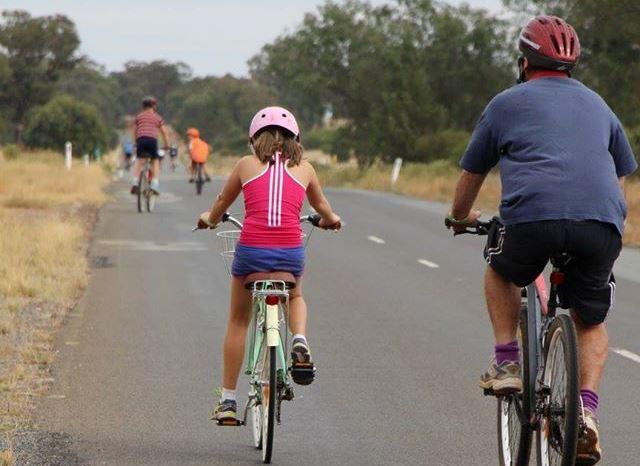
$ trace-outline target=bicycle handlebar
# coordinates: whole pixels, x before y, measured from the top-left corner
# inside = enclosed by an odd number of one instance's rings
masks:
[[[300,222],[302,223],[307,222],[312,224],[313,226],[318,227],[321,219],[321,216],[318,214],[309,214],[311,215],[300,216]],[[243,225],[240,221],[227,212],[221,218],[221,222],[230,222],[238,228],[242,229]],[[197,231],[199,227],[195,226],[191,231]]]
[[[494,225],[501,223],[499,217],[493,217],[492,219],[486,222],[481,221],[477,221],[474,225],[467,226],[465,230],[459,232],[455,232],[454,235],[455,236],[463,234],[470,234],[482,236],[486,236]],[[452,222],[447,217],[445,220],[445,227],[450,228],[454,226]]]

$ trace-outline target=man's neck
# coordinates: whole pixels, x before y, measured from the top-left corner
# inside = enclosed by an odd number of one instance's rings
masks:
[[[528,73],[527,80],[529,81],[542,78],[549,77],[567,78],[569,77],[567,73],[562,71],[550,70],[536,70],[531,73]]]

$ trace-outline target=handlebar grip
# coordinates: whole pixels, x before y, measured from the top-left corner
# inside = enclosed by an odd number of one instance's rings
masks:
[[[321,220],[321,216],[318,214],[308,215],[308,220],[313,226],[318,227]]]

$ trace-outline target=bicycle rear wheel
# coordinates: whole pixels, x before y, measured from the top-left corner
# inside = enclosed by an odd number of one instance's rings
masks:
[[[139,175],[137,191],[137,207],[139,213],[143,213],[143,208],[145,193],[148,189],[146,177],[146,170],[143,170]]]
[[[532,431],[528,421],[530,417],[531,397],[534,392],[532,385],[535,384],[535,376],[531,379],[529,367],[535,367],[535,363],[532,359],[533,355],[530,350],[528,312],[524,306],[520,314],[520,334],[518,339],[521,350],[521,366],[523,385],[523,392],[497,398],[497,420],[499,455],[500,466],[525,466],[529,464],[532,439]]]
[[[152,212],[155,206],[157,196],[154,192],[150,187],[150,183],[152,176],[150,169],[149,169],[146,176],[147,182],[147,188],[145,198],[146,196],[146,208],[148,212]]]
[[[277,389],[276,371],[277,371],[276,347],[267,347],[264,355],[265,359],[263,370],[263,375],[268,377],[268,385],[263,383],[262,388],[263,417],[262,428],[262,455],[264,463],[270,463],[272,458],[275,426],[275,413]]]
[[[568,315],[559,315],[552,322],[547,333],[545,352],[544,385],[549,387],[550,391],[537,435],[538,465],[543,466],[573,466],[575,462],[578,436],[579,420],[579,398],[577,344],[577,338],[574,323]]]
[[[195,181],[197,195],[200,195],[202,192],[202,188],[204,183],[204,179],[202,173],[202,164],[198,163],[196,169],[196,183]]]

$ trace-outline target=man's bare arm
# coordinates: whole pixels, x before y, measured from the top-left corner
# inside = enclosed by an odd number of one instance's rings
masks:
[[[468,217],[477,198],[479,192],[487,175],[485,174],[475,174],[465,170],[460,177],[457,185],[454,199],[451,211],[451,216],[457,220],[463,220]]]

